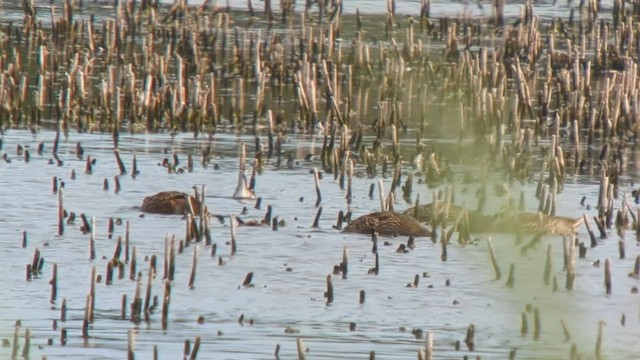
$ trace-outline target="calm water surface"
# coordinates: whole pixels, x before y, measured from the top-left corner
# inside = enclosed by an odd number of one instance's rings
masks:
[[[492,235],[504,279],[495,281],[483,234],[471,245],[450,244],[446,263],[441,260],[441,244],[419,238],[416,249],[403,255],[394,251],[407,238],[389,238],[390,246],[379,244],[380,275],[366,274],[374,264],[370,238],[362,235],[344,235],[332,228],[339,210],[352,210],[355,217],[379,209],[379,196],[369,199],[369,186],[378,180],[359,177],[354,180],[354,201],[350,209],[338,184],[326,173],[321,182],[323,211],[319,229],[310,228],[317,210],[311,168],[321,166],[317,156],[305,161],[305,154],[319,154],[322,140],[304,135],[289,135],[282,151],[294,153],[295,163],[278,167],[276,159],[269,159],[257,181],[256,191],[263,200],[261,209],[254,209],[254,201],[240,201],[229,198],[236,186],[238,143],[254,144],[254,137],[222,131],[210,139],[195,139],[189,134],[120,134],[120,151],[129,171],[133,154],[138,158],[139,177],[121,176],[122,191],[114,193],[114,177],[119,173],[112,150],[112,135],[71,133],[61,140],[59,154],[64,166],[49,165],[54,134],[50,131],[9,130],[1,136],[2,150],[12,162],[0,161],[0,236],[3,285],[0,294],[0,338],[12,341],[15,320],[22,320],[21,346],[25,327],[32,331],[31,358],[125,359],[128,333],[134,332],[137,358],[151,358],[154,344],[162,358],[179,358],[183,353],[184,341],[202,337],[199,359],[272,359],[277,344],[281,344],[280,358],[296,358],[296,338],[303,337],[310,359],[366,358],[371,350],[380,359],[415,359],[426,338],[411,334],[416,328],[434,333],[436,358],[476,357],[503,359],[515,348],[518,359],[567,358],[573,343],[583,358],[594,358],[599,321],[605,321],[602,349],[605,358],[616,359],[637,357],[640,332],[640,295],[630,292],[640,282],[627,276],[639,251],[634,232],[625,234],[626,259],[618,259],[618,238],[614,233],[576,262],[577,274],[573,292],[565,291],[561,238],[545,236],[540,244],[523,255],[513,235]],[[138,325],[120,318],[122,295],[132,301],[137,284],[126,276],[110,285],[99,283],[96,292],[96,317],[86,342],[82,337],[82,322],[92,266],[104,277],[108,260],[112,257],[117,236],[124,236],[125,226],[119,224],[110,240],[106,228],[110,216],[131,222],[131,242],[138,250],[138,271],[143,272],[143,284],[147,283],[148,258],[157,255],[161,266],[165,236],[184,237],[185,222],[179,216],[141,215],[137,208],[146,196],[162,190],[190,190],[200,184],[206,185],[207,205],[216,214],[238,214],[246,207],[245,219],[261,219],[268,204],[286,225],[275,231],[259,227],[241,227],[237,233],[238,253],[230,257],[230,223],[212,220],[212,234],[219,253],[212,258],[211,247],[199,246],[195,289],[188,288],[194,245],[177,256],[176,278],[173,282],[168,329],[163,332],[158,311]],[[597,178],[592,176],[570,176],[558,200],[557,214],[572,216],[596,214],[579,203],[586,196],[585,204],[596,205],[598,193]],[[64,204],[66,210],[96,218],[96,260],[89,260],[89,236],[80,232],[80,220],[66,226],[64,235],[56,236],[57,196],[52,193],[52,179],[55,175],[65,181]],[[335,302],[329,306],[324,303],[325,278],[341,260],[344,245],[349,247],[349,271],[347,280],[334,277]],[[197,161],[193,173],[169,174],[159,163],[176,153],[184,167],[188,153]],[[476,4],[433,2],[432,15],[455,14],[466,11],[483,16]],[[568,2],[539,1],[535,6],[538,17],[568,16]],[[346,12],[382,13],[387,3],[380,1],[345,1]],[[543,283],[545,253],[550,243],[553,254],[553,273],[560,284],[557,293]],[[27,283],[25,270],[37,247],[45,260],[42,275]],[[528,333],[521,336],[521,318],[528,305],[539,309],[541,321],[540,339],[533,340],[533,312],[527,312]],[[612,259],[613,292],[606,296],[603,285],[604,269],[591,263]],[[525,191],[527,211],[536,211],[535,184],[516,185],[515,194]],[[457,202],[474,205],[475,188],[457,187]],[[398,1],[398,14],[417,14],[420,1]],[[52,264],[58,265],[58,297],[50,303]],[[468,351],[463,343],[469,324],[475,325],[475,351]],[[413,198],[419,193],[422,202],[430,202],[432,190],[415,183]],[[215,154],[209,166],[202,167],[199,154],[209,145]],[[162,298],[163,284],[160,273],[153,281],[152,294]],[[27,163],[15,153],[18,144],[30,150],[32,160]],[[515,264],[515,288],[504,284],[510,264]],[[637,171],[623,177],[623,191],[630,191]],[[88,154],[97,160],[91,175],[83,173]],[[67,322],[59,321],[62,298],[68,300]],[[507,16],[518,14],[524,1],[507,5]],[[247,272],[254,272],[252,288],[240,287]],[[406,288],[416,274],[425,275],[417,288]],[[77,159],[74,148],[79,141],[85,149],[85,158]],[[22,14],[6,10],[3,18],[20,21]],[[60,345],[60,328],[68,329],[67,345]],[[0,358],[11,356],[11,346],[0,348]],[[395,209],[402,210],[411,206],[398,198]],[[495,211],[504,199],[493,198],[490,207]],[[366,303],[358,304],[359,290],[366,291]],[[564,320],[571,337],[567,342],[560,321]],[[45,142],[44,155],[36,154],[37,143]],[[28,247],[21,248],[22,232],[27,231]],[[581,227],[578,240],[588,242],[586,231]],[[245,1],[230,1],[231,6],[243,9]],[[109,180],[110,190],[103,190],[104,179]],[[609,10],[612,2],[602,1],[604,8]],[[484,14],[490,14],[490,5],[484,4]],[[349,331],[349,323],[356,323],[355,331]],[[463,342],[458,352],[454,346],[457,341]],[[227,265],[218,266],[219,255]],[[36,2],[44,8],[49,2]],[[244,326],[237,322],[244,315]]]
[[[511,263],[516,264],[514,289],[506,287],[503,279],[495,282],[483,235],[475,245],[450,245],[447,262],[440,261],[440,245],[420,238],[414,251],[399,255],[394,249],[407,238],[389,238],[390,246],[380,245],[380,275],[367,275],[374,261],[368,236],[342,234],[332,228],[339,210],[348,210],[343,192],[329,174],[321,180],[323,214],[319,229],[310,228],[315,214],[315,191],[309,170],[321,164],[299,157],[291,167],[277,168],[274,159],[269,160],[257,182],[257,192],[263,199],[263,210],[253,209],[253,203],[229,199],[235,187],[238,141],[253,142],[253,137],[222,133],[211,140],[194,140],[190,135],[138,135],[121,137],[121,152],[128,168],[133,154],[138,155],[139,177],[121,176],[122,192],[114,194],[113,177],[118,174],[110,135],[72,133],[61,144],[62,167],[47,164],[54,134],[45,130],[34,135],[27,131],[9,130],[3,137],[3,151],[13,161],[0,164],[3,205],[0,210],[3,275],[4,286],[0,296],[1,338],[11,339],[15,320],[32,330],[31,357],[66,358],[125,358],[128,331],[135,331],[135,354],[149,359],[155,344],[162,358],[176,358],[182,354],[184,341],[202,337],[200,359],[271,359],[277,343],[281,345],[282,358],[295,358],[295,337],[303,337],[311,358],[365,358],[371,350],[381,359],[413,359],[426,340],[412,336],[412,329],[433,331],[437,357],[458,359],[465,355],[504,359],[511,349],[517,349],[518,358],[567,357],[573,342],[587,359],[593,357],[599,320],[606,321],[603,349],[607,358],[626,358],[637,352],[635,341],[640,334],[640,301],[629,290],[639,282],[627,277],[639,248],[632,233],[626,234],[627,259],[617,261],[617,241],[612,238],[589,252],[586,259],[577,259],[577,275],[574,292],[563,291],[564,279],[561,238],[549,236],[538,246],[522,256],[513,236],[497,235],[493,238],[504,275]],[[178,256],[168,330],[162,331],[159,312],[137,325],[119,318],[122,294],[132,300],[136,283],[127,279],[115,280],[113,285],[98,284],[96,295],[96,318],[86,344],[80,333],[93,265],[103,277],[107,262],[112,256],[117,235],[124,235],[124,225],[116,227],[113,239],[106,237],[109,216],[131,221],[131,243],[138,248],[139,267],[145,285],[148,263],[140,260],[155,254],[162,260],[165,235],[174,234],[180,239],[184,233],[184,221],[176,216],[147,215],[143,218],[135,207],[148,194],[167,189],[190,191],[194,183],[207,185],[207,203],[214,213],[238,215],[245,205],[250,211],[244,218],[261,218],[267,204],[274,206],[274,214],[287,223],[277,231],[258,227],[238,228],[238,254],[229,257],[230,223],[212,222],[213,238],[226,265],[219,267],[217,257],[210,257],[210,247],[199,246],[198,269],[194,290],[188,287],[194,245]],[[97,218],[96,261],[89,260],[88,237],[80,232],[80,221],[66,227],[64,236],[56,236],[57,197],[51,191],[53,175],[65,181],[65,209]],[[559,214],[578,216],[587,210],[578,204],[583,195],[588,205],[596,202],[598,186],[586,185],[591,179],[571,178],[559,199]],[[158,163],[175,151],[184,164],[188,153],[196,154],[210,144],[216,156],[206,169],[198,162],[193,173],[169,174]],[[334,278],[335,302],[329,306],[324,303],[325,278],[340,261],[343,244],[350,248],[348,279]],[[354,184],[354,216],[379,209],[379,200],[367,197],[371,179],[357,178]],[[527,303],[539,309],[541,318],[541,339],[533,341],[533,314],[528,314],[529,334],[520,336],[521,316]],[[318,153],[319,140],[292,136],[283,150],[301,154]],[[558,293],[543,285],[544,260],[547,243],[553,248],[553,273],[561,284]],[[45,260],[43,275],[27,283],[24,271],[37,247]],[[603,268],[593,267],[592,261],[613,259],[613,294],[606,296],[603,287]],[[85,161],[75,158],[75,142],[81,142],[86,154],[98,159],[92,175],[84,174]],[[476,352],[466,351],[464,344],[465,331],[471,323],[476,327]],[[53,263],[58,264],[58,299],[50,304],[50,280]],[[69,308],[67,322],[58,322],[58,330],[53,331],[53,321],[60,318],[61,299],[66,297]],[[33,155],[28,164],[14,154],[18,143],[30,149]],[[254,272],[254,288],[238,288],[249,271]],[[533,185],[524,185],[529,210],[534,210]],[[418,288],[405,288],[415,274],[426,273]],[[162,297],[161,274],[154,280],[153,294]],[[414,186],[423,199],[429,199],[430,193],[423,184]],[[60,327],[68,330],[67,346],[59,345]],[[565,320],[572,340],[565,342],[560,320]],[[45,141],[45,153],[40,157],[34,152],[38,142]],[[28,247],[21,248],[22,230],[28,233]],[[358,304],[359,290],[366,290],[366,303]],[[111,191],[102,191],[105,177],[110,181]],[[395,206],[400,210],[409,206],[400,199]],[[460,352],[453,348],[457,340],[463,341]],[[348,331],[350,322],[357,323],[356,331]],[[0,352],[7,357],[12,349],[4,347]],[[236,321],[242,314],[245,318],[244,327]],[[69,179],[72,169],[78,174],[75,180]],[[204,324],[196,323],[197,316],[204,316]],[[284,333],[287,327],[295,330],[294,334]],[[588,240],[581,229],[579,239]]]

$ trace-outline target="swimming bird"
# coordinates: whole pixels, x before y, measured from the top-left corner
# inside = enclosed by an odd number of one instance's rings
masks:
[[[489,227],[490,232],[509,232],[532,233],[554,234],[561,235],[568,235],[576,233],[578,228],[583,222],[583,217],[575,218],[560,216],[553,216],[540,213],[523,212],[511,216],[507,216],[494,220]]]
[[[253,191],[248,186],[246,177],[245,173],[246,169],[246,155],[245,144],[241,142],[240,146],[239,163],[239,170],[237,186],[233,194],[233,198],[238,199],[254,199],[255,195]]]
[[[380,212],[375,212],[364,215],[352,221],[342,232],[351,233],[371,234],[376,230],[380,236],[392,236],[397,235],[418,237],[419,236],[430,236],[431,232],[418,221],[410,216],[390,211],[384,211]]]
[[[164,191],[144,198],[140,211],[148,213],[174,215],[185,215],[187,212],[187,199],[190,199],[194,213],[198,214],[200,211],[201,203],[195,197],[179,191]],[[204,211],[207,211],[206,206]]]
[[[255,199],[255,193],[248,188],[246,176],[243,171],[239,171],[237,187],[236,188],[233,195],[233,198],[238,199]]]
[[[413,217],[422,223],[432,223],[435,219],[436,223],[448,225],[455,222],[465,216],[468,221],[470,230],[475,231],[484,227],[488,224],[494,222],[491,216],[485,215],[477,211],[473,211],[469,210],[464,207],[449,203],[441,202],[436,203],[430,203],[410,208],[404,211],[403,214]]]
[[[452,204],[448,204],[448,208],[444,202],[435,204],[431,203],[419,206],[417,210],[413,207],[404,211],[404,214],[411,216],[423,223],[430,223],[434,219],[445,224],[455,222],[466,210],[469,222],[469,231],[477,233],[537,233],[567,235],[577,232],[577,228],[583,223],[583,217],[573,218],[561,216],[557,216],[545,215],[541,213],[523,212],[512,215],[486,215],[476,211],[471,211],[457,205]]]

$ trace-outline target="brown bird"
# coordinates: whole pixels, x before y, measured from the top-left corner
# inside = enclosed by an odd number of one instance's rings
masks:
[[[187,212],[187,198],[190,199],[194,213],[199,214],[201,205],[199,200],[194,197],[183,192],[175,191],[164,191],[144,198],[141,208],[141,211],[148,213],[172,215],[185,215]],[[204,211],[207,211],[206,206]]]
[[[410,216],[389,211],[376,212],[364,215],[352,221],[342,232],[353,233],[371,234],[376,230],[380,236],[390,236],[397,235],[418,237],[419,236],[430,236],[431,232],[416,220]]]
[[[434,220],[438,223],[447,225],[453,223],[462,218],[465,214],[469,224],[470,231],[477,231],[485,227],[493,222],[493,217],[486,215],[484,215],[477,211],[471,211],[462,206],[451,204],[447,204],[443,202],[441,202],[434,204],[430,203],[410,208],[402,213],[413,217],[422,223],[430,224]]]
[[[566,235],[577,233],[577,228],[583,223],[583,217],[575,218],[560,216],[555,216],[545,215],[541,213],[528,213],[524,212],[510,216],[503,217],[495,220],[491,223],[489,231],[494,232],[509,232],[536,233]]]
[[[430,223],[435,216],[436,222],[450,223],[454,222],[465,211],[467,211],[470,232],[503,233],[537,233],[567,235],[577,232],[577,228],[583,223],[583,217],[575,218],[545,215],[541,213],[536,213],[524,212],[512,215],[498,215],[492,216],[482,214],[476,211],[470,211],[460,206],[449,204],[447,209],[444,203],[437,203],[435,207],[433,203],[418,206],[417,212],[415,207],[405,210],[404,214],[414,217],[421,222],[426,223]]]

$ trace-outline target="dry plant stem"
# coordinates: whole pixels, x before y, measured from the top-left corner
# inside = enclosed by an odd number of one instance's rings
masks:
[[[612,290],[611,267],[611,263],[610,259],[607,258],[605,261],[604,274],[604,282],[605,290],[607,295],[610,295]]]
[[[305,354],[306,351],[304,343],[302,338],[297,338],[296,341],[297,350],[298,360],[304,360],[306,359]]]
[[[487,241],[491,263],[492,263],[495,275],[495,280],[500,280],[501,278],[501,273],[499,265],[497,262],[492,240],[490,237],[487,240]]]
[[[194,284],[196,275],[197,263],[198,253],[199,247],[197,243],[194,248],[193,258],[191,274],[189,279],[189,283],[188,285],[190,289],[194,289]]]
[[[233,256],[236,254],[237,250],[236,235],[236,231],[237,221],[235,217],[236,216],[232,214],[231,216],[230,214],[230,221],[231,241],[231,250],[230,255]]]
[[[58,191],[58,228],[57,235],[61,237],[64,233],[64,207],[63,202],[64,194],[64,190],[65,189],[61,188]]]
[[[51,289],[51,294],[50,301],[51,303],[55,303],[57,296],[57,263],[54,263],[53,266],[52,273],[52,277],[50,281]]]
[[[506,284],[507,286],[511,288],[514,287],[515,278],[514,277],[515,268],[515,264],[511,264],[510,266],[508,278]]]
[[[315,207],[319,207],[322,201],[322,197],[320,189],[319,180],[319,174],[317,168],[313,168],[314,181],[317,199],[316,200]]]
[[[552,250],[551,245],[550,243],[547,247],[544,274],[543,280],[545,285],[549,285],[550,283],[551,274],[553,266],[552,265],[552,258],[551,260]]]
[[[326,302],[327,305],[331,305],[333,303],[334,299],[334,295],[333,288],[332,279],[331,275],[327,275],[326,280],[326,290],[325,294]]]

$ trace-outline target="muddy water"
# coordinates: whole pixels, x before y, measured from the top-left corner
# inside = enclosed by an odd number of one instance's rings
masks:
[[[599,320],[606,320],[602,349],[607,358],[627,358],[636,353],[635,339],[640,335],[640,307],[637,294],[629,293],[638,281],[627,277],[639,248],[632,233],[626,234],[627,259],[618,260],[615,235],[588,252],[586,259],[578,259],[574,292],[565,291],[561,238],[550,236],[524,255],[512,236],[492,235],[504,278],[495,282],[483,235],[471,246],[450,245],[446,263],[440,260],[440,244],[419,238],[416,249],[403,255],[394,251],[407,238],[388,238],[389,246],[380,245],[380,275],[366,274],[374,261],[368,236],[345,235],[332,228],[339,210],[347,210],[344,193],[327,173],[321,181],[323,213],[319,229],[312,229],[316,198],[310,169],[320,164],[312,158],[305,161],[303,154],[318,153],[318,142],[309,137],[290,137],[284,150],[299,153],[292,165],[277,168],[275,159],[269,160],[257,182],[257,193],[263,198],[262,209],[253,209],[254,202],[231,200],[237,172],[237,149],[239,141],[252,142],[253,137],[221,132],[212,140],[194,140],[191,136],[149,135],[121,136],[121,152],[129,171],[133,152],[138,156],[139,177],[121,176],[122,191],[115,195],[113,177],[118,174],[110,135],[72,133],[60,146],[62,166],[48,165],[53,134],[45,130],[34,135],[27,131],[9,130],[3,137],[3,150],[12,162],[0,164],[3,205],[0,210],[3,275],[3,290],[0,294],[0,337],[11,340],[15,320],[32,330],[31,357],[125,358],[129,330],[135,333],[135,354],[140,357],[150,357],[155,344],[162,358],[177,358],[183,351],[184,341],[202,337],[199,358],[222,359],[272,358],[276,344],[280,344],[282,358],[294,358],[296,337],[304,338],[309,358],[364,358],[372,350],[379,359],[413,359],[426,340],[411,333],[415,329],[434,332],[436,355],[445,358],[459,358],[465,355],[504,359],[511,349],[517,349],[517,358],[567,357],[573,342],[584,357],[593,358]],[[194,290],[188,287],[194,245],[177,257],[176,279],[173,284],[168,329],[163,332],[158,311],[138,325],[120,318],[123,294],[131,303],[136,285],[127,276],[111,285],[98,284],[96,294],[96,317],[85,343],[80,333],[92,266],[104,277],[107,261],[113,254],[116,236],[124,236],[124,225],[117,226],[112,239],[108,239],[107,222],[110,216],[131,222],[131,242],[138,250],[138,268],[146,285],[148,262],[141,259],[155,255],[162,259],[165,235],[184,237],[184,221],[176,216],[148,215],[141,217],[136,207],[148,193],[169,189],[189,191],[194,184],[206,184],[208,205],[215,214],[239,214],[245,205],[250,213],[243,218],[261,218],[268,203],[286,224],[276,231],[260,227],[242,227],[237,230],[238,254],[230,257],[230,223],[212,222],[213,239],[225,264],[220,267],[210,248],[199,244],[198,267]],[[57,201],[51,186],[53,175],[64,180],[64,208],[96,218],[96,260],[89,260],[88,236],[81,233],[79,220],[65,228],[64,236],[56,236]],[[588,177],[571,178],[559,199],[558,214],[577,216],[589,211],[578,203],[586,195],[586,204],[595,204],[598,190]],[[158,163],[175,152],[184,166],[187,153],[197,154],[210,144],[216,157],[205,169],[198,161],[192,173],[170,174]],[[349,270],[347,279],[334,278],[335,300],[329,307],[324,302],[325,278],[340,261],[343,245],[349,246]],[[380,208],[377,197],[367,197],[371,179],[355,178],[353,211],[356,216]],[[546,245],[553,246],[553,273],[560,283],[557,293],[542,283]],[[521,314],[528,304],[539,309],[541,321],[540,339],[533,340],[533,312],[527,313],[528,333],[521,337]],[[26,263],[30,263],[36,247],[45,259],[43,274],[29,282],[25,280]],[[613,294],[604,295],[603,266],[593,267],[592,261],[613,260]],[[85,161],[76,158],[75,145],[78,141],[97,162],[91,175],[84,173]],[[54,263],[58,265],[58,298],[51,304],[49,281]],[[475,352],[468,351],[463,343],[468,325],[475,325]],[[53,331],[53,321],[60,318],[61,298],[68,300],[67,322],[57,322],[58,329]],[[33,153],[28,164],[14,153],[19,143]],[[509,265],[515,264],[515,287],[504,286]],[[535,209],[532,184],[524,186],[529,210]],[[152,294],[163,298],[161,274],[153,282]],[[431,190],[416,184],[414,194],[429,200]],[[253,288],[240,287],[246,273],[254,272]],[[416,274],[422,275],[418,288],[406,288]],[[68,329],[67,345],[60,345],[60,328]],[[572,338],[565,342],[560,320],[565,322]],[[459,187],[458,201],[475,190]],[[37,156],[36,149],[38,142],[45,141],[45,154]],[[22,231],[27,231],[28,247],[21,248]],[[365,304],[357,303],[360,289],[366,292]],[[395,205],[399,211],[409,206],[400,199]],[[110,179],[110,190],[103,191],[104,178]],[[582,228],[578,238],[589,242]],[[0,351],[7,357],[12,349],[4,347]],[[461,350],[455,351],[455,341],[462,341]],[[356,323],[355,331],[349,331],[349,323]],[[76,170],[76,180],[70,178],[71,170]],[[237,321],[244,314],[244,325]],[[203,315],[204,324],[196,322]]]

